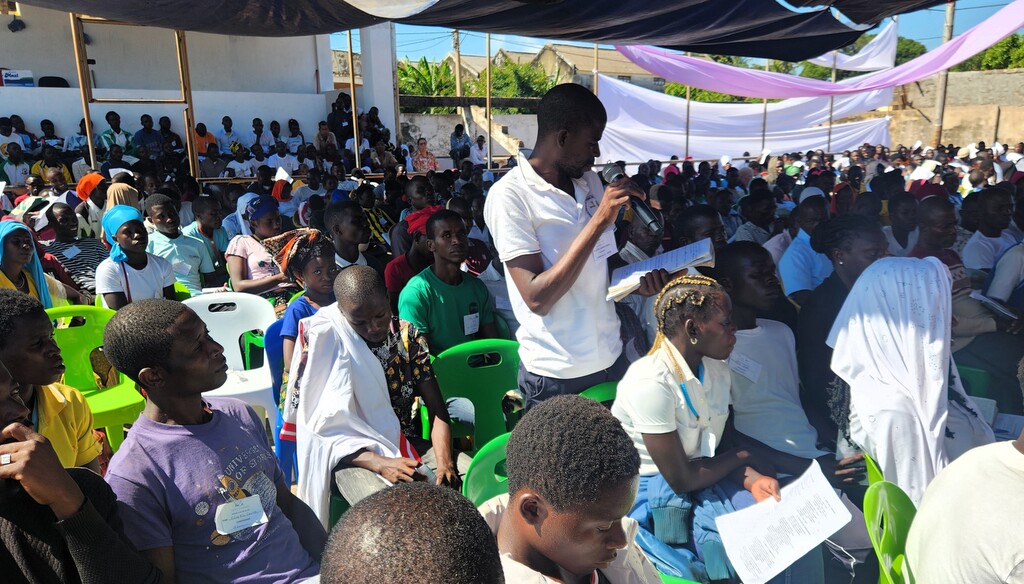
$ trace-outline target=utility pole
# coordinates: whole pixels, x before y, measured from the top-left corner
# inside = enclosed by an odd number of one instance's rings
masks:
[[[829,123],[827,141],[826,153],[831,153],[833,117],[835,95],[830,96],[829,107]],[[837,65],[838,49],[833,52],[833,61],[831,73],[831,82],[835,85],[837,78]]]
[[[460,39],[458,30],[453,30],[453,44],[455,67],[455,93],[457,97],[462,97],[461,66]],[[463,107],[459,106],[457,111],[461,114]]]
[[[764,151],[766,144],[767,123],[768,103],[768,99],[764,98],[763,106],[762,129],[762,133],[761,150]],[[768,72],[770,71],[771,60],[769,58],[765,63],[765,71]]]
[[[948,70],[943,69],[938,75],[936,86],[937,90],[936,99],[936,111],[933,124],[934,129],[933,138],[931,142],[933,146],[937,147],[941,144],[944,118],[944,114],[948,82]],[[947,43],[952,39],[954,23],[955,3],[953,0],[948,0],[946,4],[945,19],[945,23],[943,33],[943,44]]]

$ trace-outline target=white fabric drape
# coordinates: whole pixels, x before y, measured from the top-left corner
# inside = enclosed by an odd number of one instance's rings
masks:
[[[330,487],[335,466],[345,457],[364,449],[389,458],[400,458],[402,437],[400,423],[392,407],[383,369],[366,343],[352,328],[335,303],[324,307],[313,316],[300,322],[300,334],[307,334],[306,365],[299,376],[303,358],[302,345],[297,343],[291,369],[285,416],[296,418],[296,445],[299,468],[298,496],[311,507],[323,524],[328,529]]]
[[[686,138],[686,100],[645,89],[603,76],[599,82],[599,96],[608,113],[608,121],[601,143],[601,160],[667,160],[672,154],[683,158]],[[763,104],[711,104],[691,102],[689,155],[695,158],[717,159],[724,154],[735,157],[760,150]],[[828,98],[799,98],[769,105],[766,146],[774,152],[804,151],[810,148],[824,148],[828,141],[828,127],[812,127],[828,120]],[[834,125],[832,129],[832,151],[853,149],[864,143],[889,144],[888,119],[882,119]],[[835,118],[870,111],[891,103],[890,90],[875,92],[836,99]]]
[[[599,81],[599,96],[608,113],[609,123],[614,120],[658,128],[677,128],[686,130],[686,99],[642,88],[620,80],[602,75]],[[757,135],[759,145],[764,107],[762,103],[707,103],[691,101],[689,118],[691,138],[698,135],[719,136],[735,135],[746,136]],[[794,98],[768,104],[767,129],[769,133],[804,129],[827,122],[829,118],[829,97],[816,98]],[[893,89],[889,88],[834,98],[833,119],[839,119],[871,111],[892,104]]]
[[[835,67],[840,70],[863,72],[875,71],[894,67],[898,40],[896,21],[890,21],[884,28],[855,55],[848,55],[841,53],[829,53],[807,60],[811,63],[825,67],[831,68],[835,57]]]
[[[433,6],[439,0],[346,0],[346,3],[364,12],[383,19],[397,19],[413,16]]]
[[[950,392],[958,393],[969,406],[978,411],[958,382],[951,386],[951,277],[949,271],[938,259],[886,258],[873,263],[857,280],[836,319],[827,343],[834,348],[831,369],[850,386],[850,433],[854,441],[877,462],[885,478],[901,487],[915,503],[919,504],[930,481],[958,455],[974,446],[992,442],[992,430],[978,417],[949,405]],[[954,437],[947,438],[946,428],[955,429]]]

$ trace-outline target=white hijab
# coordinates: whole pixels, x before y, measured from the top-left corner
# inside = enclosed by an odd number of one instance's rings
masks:
[[[255,193],[250,192],[244,194],[237,200],[235,216],[239,227],[239,233],[242,235],[252,235],[252,232],[249,223],[244,214],[247,204],[253,200],[259,198],[259,195]]]
[[[333,480],[333,469],[343,458],[363,449],[391,458],[411,455],[403,446],[400,422],[393,409],[383,368],[367,344],[354,330],[335,303],[324,307],[313,316],[300,321],[300,341],[295,348],[285,409],[285,420],[295,420],[297,454],[299,469],[298,496],[312,508],[326,528],[328,527],[330,486]]]
[[[949,390],[960,393],[970,408],[978,409],[964,393],[957,374],[953,388],[949,383],[951,366],[951,277],[947,268],[938,259],[886,258],[873,263],[857,280],[835,321],[827,343],[835,349],[831,363],[832,370],[850,386],[851,413],[856,415],[867,436],[860,446],[879,463],[886,478],[900,485],[915,502],[919,502],[926,486],[937,473],[965,448],[953,453],[947,451],[947,417],[950,413]],[[990,442],[992,433],[983,421],[974,417],[975,432],[957,432],[956,441]]]

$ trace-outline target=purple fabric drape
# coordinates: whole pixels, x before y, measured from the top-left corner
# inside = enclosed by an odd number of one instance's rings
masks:
[[[1015,0],[984,21],[947,43],[917,58],[896,67],[856,78],[839,84],[791,75],[735,67],[673,53],[663,49],[641,46],[616,46],[618,50],[637,65],[666,80],[726,94],[758,98],[786,98],[842,95],[887,88],[914,82],[956,65],[983,51],[1024,26],[1024,0]]]

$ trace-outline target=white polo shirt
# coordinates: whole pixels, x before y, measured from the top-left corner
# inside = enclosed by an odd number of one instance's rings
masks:
[[[521,325],[517,332],[522,363],[527,370],[537,375],[561,379],[573,379],[594,373],[612,366],[622,352],[618,320],[613,302],[606,300],[608,281],[607,261],[591,254],[573,286],[556,302],[547,315],[540,316],[529,309],[512,279],[506,281],[514,314]],[[519,154],[517,166],[492,186],[485,203],[484,216],[501,261],[506,263],[520,256],[541,254],[544,270],[550,269],[579,235],[596,210],[603,195],[603,187],[597,174],[587,171],[581,179],[574,179],[573,197],[548,183],[537,174],[525,156]]]

